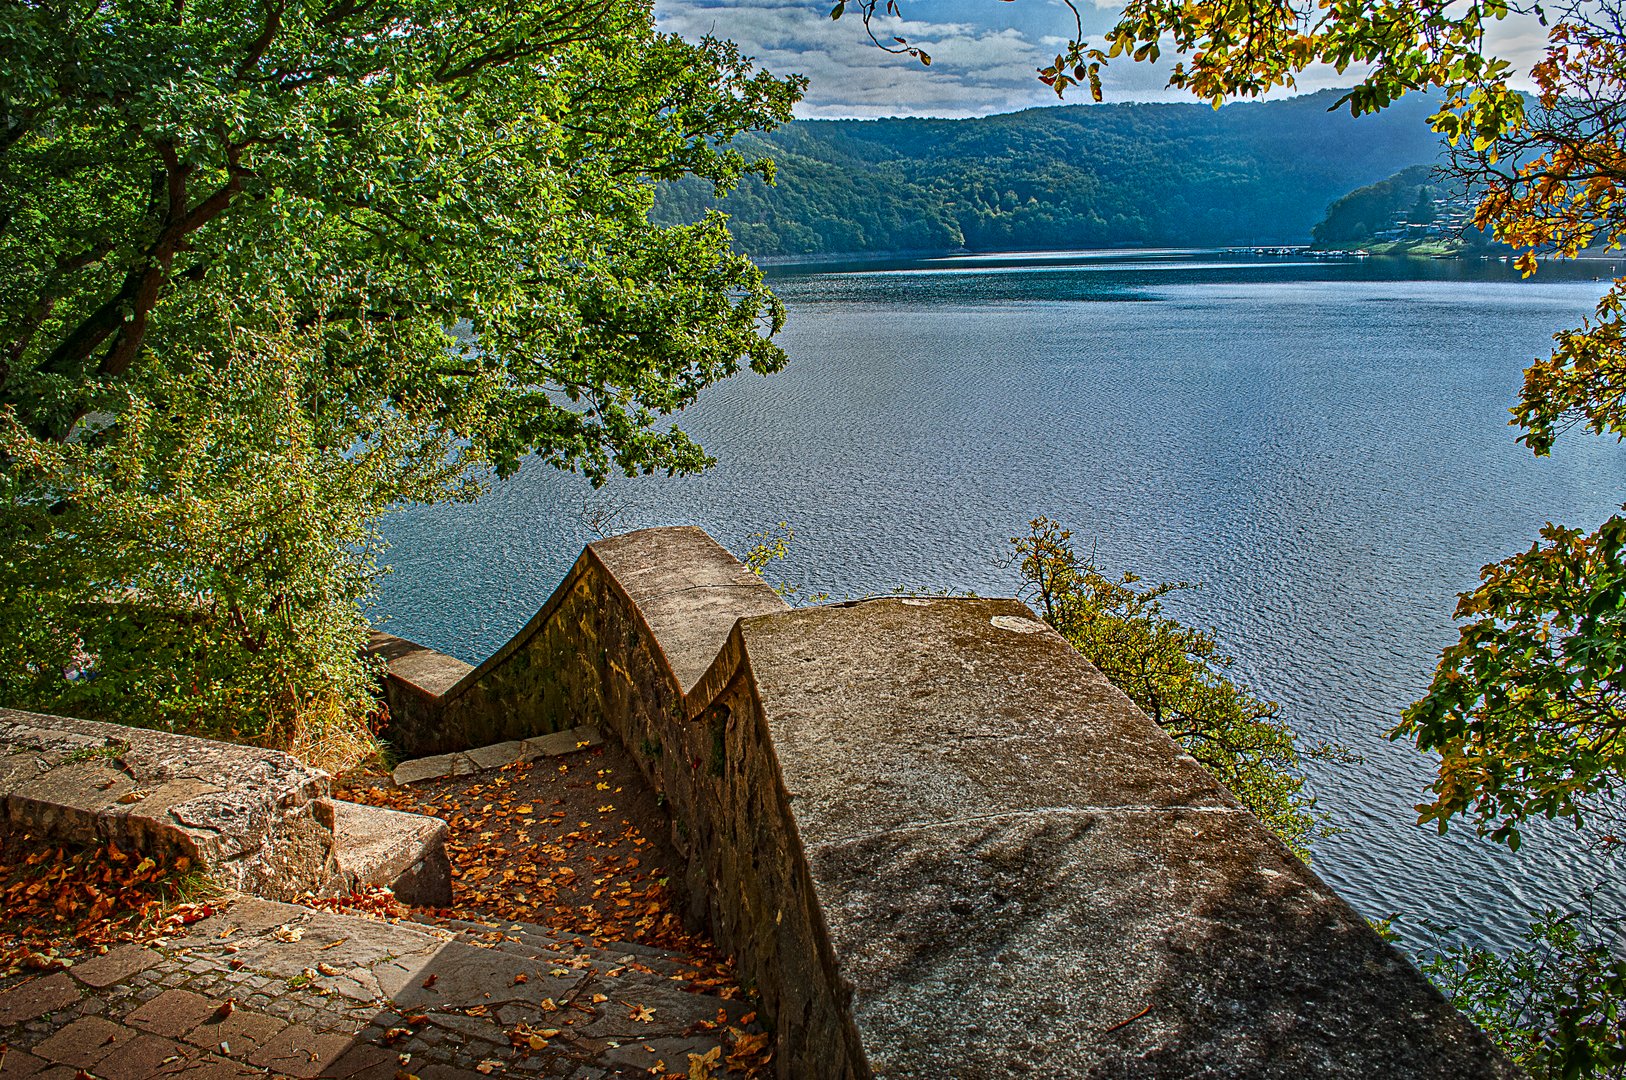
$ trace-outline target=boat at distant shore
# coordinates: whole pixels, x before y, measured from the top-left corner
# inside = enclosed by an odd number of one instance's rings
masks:
[[[1291,246],[1262,246],[1236,247],[1224,249],[1228,254],[1247,254],[1264,257],[1304,257],[1318,259],[1358,258],[1371,258],[1371,252],[1361,249],[1314,249],[1306,245],[1293,245]]]

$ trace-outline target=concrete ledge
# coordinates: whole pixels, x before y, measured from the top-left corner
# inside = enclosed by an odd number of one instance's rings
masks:
[[[0,709],[0,805],[10,829],[77,843],[112,843],[163,858],[186,857],[236,889],[282,899],[326,887],[333,874],[332,834],[313,817],[312,803],[329,792],[329,778],[283,753],[148,730]]]
[[[406,904],[443,908],[452,904],[451,871],[445,848],[448,832],[446,823],[436,818],[331,799],[324,804],[335,842],[337,869],[345,892],[361,891],[371,886],[389,887]]]
[[[474,669],[469,664],[450,656],[398,637],[375,630],[370,633],[368,651],[386,661],[391,677],[398,683],[410,687],[427,696],[439,697],[448,692]]]
[[[1016,601],[886,599],[741,620],[729,686],[700,715],[726,713],[728,762],[718,793],[755,772],[778,767],[784,801],[785,846],[799,845],[828,941],[832,999],[845,999],[868,1067],[878,1076],[1513,1076],[1498,1054],[1405,960],[1090,664]],[[721,897],[750,892],[725,879],[778,853],[756,838],[745,851],[713,853],[712,882]],[[741,903],[731,921],[754,940],[767,910]]]
[[[610,704],[602,700],[610,673],[602,669],[606,658],[632,633],[652,643],[664,678],[684,692],[705,673],[737,618],[786,609],[778,595],[699,528],[649,529],[597,542],[585,549],[560,585],[529,623],[495,654],[475,668],[423,646],[388,635],[374,634],[372,650],[388,664],[383,691],[392,717],[385,735],[404,759],[452,753],[593,724]]]
[[[398,787],[445,777],[466,775],[476,772],[500,769],[511,764],[570,753],[585,747],[601,745],[603,740],[597,728],[584,726],[528,739],[510,741],[460,752],[413,759],[402,763],[392,772],[392,780]]]
[[[0,708],[0,814],[8,829],[57,841],[88,844],[112,843],[165,861],[185,857],[225,886],[274,900],[347,892],[360,884],[386,885],[428,897],[450,894],[443,823],[419,815],[395,814],[387,823],[350,804],[330,802],[331,777],[282,752],[143,729]]]

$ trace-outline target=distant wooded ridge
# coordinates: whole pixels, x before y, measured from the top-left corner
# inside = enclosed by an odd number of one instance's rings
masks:
[[[764,152],[778,163],[776,187],[751,177],[722,201],[696,180],[663,186],[654,213],[660,222],[691,220],[713,205],[729,213],[737,245],[758,257],[967,249],[981,251],[1134,245],[1199,246],[1308,243],[1333,201],[1409,167],[1437,160],[1441,143],[1426,121],[1436,106],[1424,95],[1405,98],[1380,114],[1355,118],[1342,109],[1329,113],[1338,90],[1277,100],[1231,104],[1217,110],[1201,103],[1076,105],[961,120],[916,119],[799,121],[741,143],[746,153]]]

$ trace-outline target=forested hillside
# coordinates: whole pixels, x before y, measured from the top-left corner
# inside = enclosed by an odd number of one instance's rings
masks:
[[[1190,246],[1305,242],[1332,202],[1352,190],[1436,157],[1438,144],[1425,119],[1435,108],[1426,97],[1409,98],[1380,114],[1359,118],[1328,110],[1338,95],[1331,91],[1283,100],[1229,105],[1217,111],[1203,104],[1123,104],[1066,106],[967,120],[908,119],[795,122],[756,140],[779,164],[776,187],[752,177],[721,202],[700,182],[664,186],[655,211],[661,221],[691,220],[712,204],[730,213],[738,246],[757,256],[889,251],[1037,249],[1136,244]]]
[[[1410,217],[1420,223],[1432,223],[1435,217],[1435,203],[1449,195],[1428,166],[1412,166],[1381,181],[1357,189],[1332,203],[1327,210],[1326,216],[1312,231],[1313,242],[1318,248],[1368,242],[1379,232],[1391,228],[1396,221]]]
[[[1504,254],[1512,250],[1491,240],[1485,231],[1472,226],[1474,200],[1466,197],[1454,182],[1437,174],[1433,167],[1411,166],[1379,182],[1356,189],[1328,206],[1326,217],[1312,229],[1313,246],[1324,249],[1358,247],[1378,252],[1410,251],[1423,247],[1445,251],[1483,252],[1492,248]]]

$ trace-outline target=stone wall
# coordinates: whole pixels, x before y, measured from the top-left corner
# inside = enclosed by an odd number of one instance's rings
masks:
[[[61,843],[112,844],[168,863],[183,857],[222,885],[273,899],[288,900],[304,894],[337,895],[368,885],[388,885],[410,903],[450,903],[450,869],[444,850],[446,826],[436,819],[331,800],[331,777],[282,752],[152,730],[0,708],[0,830]]]
[[[384,692],[392,714],[387,737],[403,757],[451,752],[593,724],[613,727],[611,719],[662,697],[680,696],[705,671],[737,617],[786,608],[775,593],[698,528],[674,528],[639,532],[589,545],[536,616],[500,650],[476,668],[406,640],[375,632],[372,649],[389,663]],[[631,654],[652,647],[654,667],[629,686]]]
[[[646,530],[591,545],[541,614],[500,654],[461,678],[444,697],[444,728],[414,737],[443,750],[463,739],[512,738],[591,721],[627,745],[668,804],[692,913],[733,954],[775,1028],[780,1077],[1511,1077],[1517,1073],[1406,961],[1088,662],[1016,600],[890,598],[792,611],[698,529]]]

